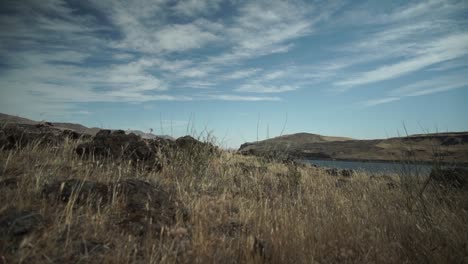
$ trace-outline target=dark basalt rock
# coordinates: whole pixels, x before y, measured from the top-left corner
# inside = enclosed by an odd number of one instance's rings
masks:
[[[331,176],[338,176],[338,169],[334,168],[330,168],[332,169],[326,169],[326,173]]]
[[[93,155],[102,157],[121,158],[130,159],[135,162],[140,161],[145,161],[158,163],[157,154],[158,149],[157,145],[149,141],[141,139],[140,137],[134,134],[130,134],[126,135],[124,131],[119,130],[112,132],[109,130],[100,130],[96,135],[91,142],[80,144],[76,150],[77,154],[82,155]]]
[[[355,172],[351,169],[344,169],[342,170],[341,170],[340,174],[342,175],[340,176],[347,177],[351,177],[354,173]]]
[[[103,130],[98,131],[95,136],[98,137],[102,137],[109,136],[111,134],[111,130],[105,129],[101,129]]]
[[[63,130],[55,127],[47,122],[35,125],[27,124],[7,124],[1,127],[0,128],[0,148],[7,149],[22,148],[30,144],[38,144],[44,146],[57,146],[63,143],[66,138],[76,139],[87,136],[69,129]]]
[[[110,133],[113,135],[125,135],[126,134],[124,130],[115,130]]]
[[[61,131],[47,126],[36,127],[35,125],[29,125],[23,124],[19,125],[13,124],[9,124],[1,128],[2,133],[0,135],[0,148],[8,149],[12,149],[17,147],[22,148],[32,143],[36,144],[47,145],[57,145],[64,141],[61,135]]]
[[[179,138],[175,140],[175,145],[178,150],[193,151],[207,150],[211,153],[213,153],[218,149],[210,143],[207,143],[199,141],[192,137],[187,135]]]
[[[36,229],[39,225],[43,223],[43,219],[41,215],[35,212],[24,210],[18,210],[14,208],[5,211],[0,214],[0,237],[5,238],[10,238],[19,236],[23,236],[31,232]]]
[[[430,177],[433,182],[439,184],[439,185],[450,186],[458,188],[463,188],[468,189],[468,169],[456,167],[457,168],[443,168],[433,169],[430,174]]]
[[[112,191],[111,187],[105,184],[96,182],[79,180],[77,179],[71,179],[64,181],[58,181],[44,186],[42,190],[42,195],[49,199],[60,200],[64,202],[68,202],[72,197],[72,196],[76,197],[75,204],[81,204],[87,202],[97,203],[101,203],[106,204],[110,199],[111,191]]]
[[[0,191],[3,188],[17,188],[19,184],[17,178],[7,178],[5,179],[0,181]]]
[[[148,182],[136,179],[128,179],[113,183],[108,184],[90,181],[86,181],[75,179],[63,181],[58,181],[48,185],[44,186],[42,191],[43,197],[57,201],[68,202],[72,197],[76,197],[75,206],[92,205],[107,206],[113,201],[123,201],[122,211],[117,224],[133,234],[142,235],[151,227],[159,229],[160,227],[172,225],[175,221],[177,208],[177,202],[174,191],[165,190],[162,186],[152,184]]]
[[[0,213],[0,252],[15,251],[22,240],[27,235],[33,232],[41,227],[44,222],[43,218],[40,214],[33,211],[23,210],[19,210],[15,208],[10,208]]]
[[[62,135],[63,137],[67,137],[71,139],[76,139],[74,140],[81,138],[82,136],[83,135],[77,132],[72,130],[66,129],[67,130],[63,130]]]
[[[331,176],[336,176],[351,177],[354,173],[354,171],[350,169],[337,170],[339,169],[335,168],[330,168],[325,170],[326,173]]]
[[[125,209],[127,213],[127,217],[119,224],[121,224],[132,229],[137,225],[143,227],[144,229],[148,228],[147,223],[155,223],[157,228],[171,225],[175,222],[176,214],[176,199],[172,193],[163,189],[160,185],[153,185],[147,182],[135,179],[127,179],[116,184],[116,189],[119,195],[123,195],[125,202]]]

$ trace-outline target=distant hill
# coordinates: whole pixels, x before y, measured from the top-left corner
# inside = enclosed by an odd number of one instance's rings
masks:
[[[360,160],[389,161],[415,159],[419,161],[430,162],[436,158],[444,162],[453,163],[463,163],[468,164],[468,132],[450,132],[446,133],[421,134],[387,139],[361,140],[339,137],[331,137],[313,134],[301,133],[283,136],[257,142],[248,143],[242,144],[238,152],[264,156],[279,155],[294,157],[301,159]]]
[[[31,124],[35,124],[39,123],[39,122],[24,118],[18,116],[14,116],[1,113],[0,114],[0,123],[12,123]]]
[[[77,132],[83,134],[95,135],[101,128],[92,127],[94,128],[89,128],[80,124],[73,123],[59,122],[48,122],[49,123],[55,128],[63,130],[72,130]],[[0,113],[0,124],[10,123],[17,124],[24,124],[33,125],[47,122],[47,121],[36,121],[17,116],[8,115],[6,114]],[[166,135],[158,136],[160,135],[155,135],[151,133],[147,133],[137,130],[127,130],[126,133],[133,133],[147,139],[161,138],[173,140],[175,139],[171,137]]]
[[[100,128],[93,127],[95,128],[89,128],[80,124],[60,122],[48,122],[48,123],[52,124],[55,128],[64,130],[67,129],[75,131],[79,133],[87,134],[91,135],[95,135],[100,129]],[[6,114],[0,113],[0,123],[4,123],[25,124],[38,124],[47,122],[48,121],[36,121],[17,116],[8,115]]]
[[[351,138],[322,136],[322,135],[307,133],[297,133],[295,134],[285,135],[277,137],[256,142],[248,143],[241,145],[240,149],[254,149],[258,151],[268,151],[273,149],[278,150],[294,150],[300,148],[305,144],[318,143],[328,142],[335,141],[343,141],[352,140]],[[249,148],[248,146],[253,146]]]

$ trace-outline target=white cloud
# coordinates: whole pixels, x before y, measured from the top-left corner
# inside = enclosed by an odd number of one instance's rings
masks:
[[[211,88],[217,84],[215,82],[203,81],[190,81],[183,85],[185,87],[199,89],[206,89]]]
[[[272,85],[267,86],[260,84],[245,84],[234,90],[238,92],[260,93],[280,93],[297,90],[299,88],[292,86],[286,85],[282,85],[278,86]]]
[[[401,99],[398,97],[385,97],[387,98],[382,98],[369,100],[363,103],[366,106],[374,106],[382,104],[384,104],[392,102],[398,101]]]
[[[226,72],[222,78],[222,79],[229,80],[241,79],[250,77],[261,71],[260,69],[256,68],[249,68],[251,69],[240,70],[232,72]]]
[[[468,57],[462,57],[457,59],[448,61],[432,66],[429,70],[432,71],[445,71],[452,70],[460,68],[464,68],[468,66]]]
[[[174,7],[175,12],[184,16],[189,16],[191,17],[196,16],[200,14],[204,14],[211,13],[217,10],[221,4],[221,0],[182,0],[177,2],[177,3]]]
[[[446,36],[444,37],[423,45],[420,48],[417,52],[417,56],[389,65],[381,66],[377,69],[365,72],[344,80],[333,83],[338,86],[352,87],[353,86],[362,85],[376,82],[395,78],[412,72],[417,71],[434,64],[450,60],[467,55],[468,53],[468,33],[462,33]]]
[[[290,42],[298,38],[309,35],[313,32],[313,25],[324,18],[319,13],[333,12],[329,10],[314,10],[315,6],[299,1],[290,1],[286,2],[277,0],[271,1],[261,1],[250,1],[241,6],[239,11],[240,15],[234,19],[234,23],[230,25],[226,25],[224,30],[226,38],[232,47],[230,51],[209,58],[207,62],[211,64],[222,65],[229,65],[244,60],[276,53],[283,53],[288,51],[294,46]]]
[[[214,100],[231,101],[279,101],[282,99],[278,97],[263,97],[253,96],[249,96],[231,95],[227,94],[225,95],[210,95],[203,98],[208,99]]]
[[[459,73],[441,76],[434,77],[430,79],[418,81],[404,86],[399,87],[388,92],[386,97],[382,98],[369,100],[362,103],[366,106],[373,106],[381,104],[388,103],[400,100],[406,97],[422,96],[436,93],[445,92],[451,90],[464,88],[468,87],[468,81],[465,76],[468,72],[459,72]]]
[[[164,51],[182,51],[196,48],[200,48],[211,42],[219,40],[219,37],[210,32],[204,30],[193,24],[187,24],[183,25],[173,25],[166,27],[159,31],[155,33],[156,37],[156,42],[154,48],[155,50],[160,49]]]
[[[271,72],[265,74],[260,78],[264,81],[268,81],[273,80],[286,76],[288,72],[287,70],[278,70]]]
[[[447,91],[460,88],[467,87],[468,85],[468,81],[465,76],[468,74],[466,71],[456,75],[451,75],[432,78],[428,80],[424,80],[420,81],[404,86],[400,87],[389,92],[389,94],[402,97],[403,96],[420,96],[435,93]]]

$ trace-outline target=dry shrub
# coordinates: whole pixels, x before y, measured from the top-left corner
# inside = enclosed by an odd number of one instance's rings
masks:
[[[106,263],[463,263],[468,258],[468,196],[464,190],[450,189],[444,190],[446,196],[441,196],[441,190],[435,186],[429,188],[408,206],[408,185],[402,184],[398,176],[372,178],[364,173],[345,178],[328,176],[322,169],[304,167],[300,168],[228,152],[213,152],[207,149],[194,149],[186,151],[176,151],[167,156],[162,171],[149,170],[135,166],[126,160],[83,158],[73,152],[79,142],[67,141],[59,147],[49,147],[33,144],[21,149],[4,150],[0,152],[0,181],[7,180],[15,184],[0,184],[1,216],[7,214],[11,208],[39,213],[44,219],[41,226],[11,239],[6,231],[0,234],[0,258],[7,263],[17,262],[30,263],[67,262]],[[40,197],[43,186],[52,182],[74,178],[108,184],[124,179],[138,179],[157,184],[177,197],[177,215],[173,221],[157,228],[150,228],[141,234],[121,226],[125,201],[117,199],[103,206],[94,207],[92,201],[77,206],[72,199],[62,203],[54,203]],[[132,226],[131,218],[127,226]]]

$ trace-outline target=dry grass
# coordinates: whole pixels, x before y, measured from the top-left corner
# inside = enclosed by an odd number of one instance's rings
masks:
[[[13,177],[18,179],[18,187],[0,187],[0,215],[10,208],[32,210],[41,214],[45,220],[41,228],[22,238],[15,250],[4,244],[14,242],[2,240],[4,252],[0,252],[0,263],[137,263],[468,263],[468,195],[462,190],[444,190],[434,187],[427,188],[422,196],[412,194],[422,186],[417,182],[412,183],[412,190],[399,187],[400,176],[372,177],[363,173],[349,178],[327,176],[322,170],[309,167],[295,167],[225,152],[213,155],[199,150],[175,153],[164,162],[164,169],[160,172],[139,169],[127,161],[98,160],[80,157],[73,152],[76,142],[68,141],[62,146],[54,148],[31,144],[28,148],[0,152],[0,181]],[[84,179],[107,183],[127,178],[136,178],[159,184],[176,195],[180,202],[178,210],[188,211],[189,218],[179,217],[169,226],[139,236],[117,225],[121,210],[121,203],[117,200],[103,207],[89,205],[77,206],[72,198],[68,203],[53,203],[40,197],[43,185],[59,179]]]

